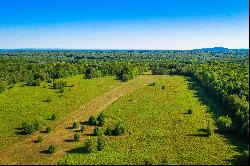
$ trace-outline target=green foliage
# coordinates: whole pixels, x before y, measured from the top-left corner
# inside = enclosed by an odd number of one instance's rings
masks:
[[[80,139],[80,135],[81,134],[77,133],[75,134],[74,135],[74,141],[79,141]]]
[[[59,118],[57,116],[56,114],[53,114],[51,118],[52,121],[53,119],[53,121]]]
[[[54,81],[53,84],[53,88],[56,89],[60,89],[61,94],[63,91],[63,87],[66,87],[67,85],[67,81]],[[62,91],[62,92],[61,93],[61,91]]]
[[[231,130],[232,128],[232,121],[230,117],[228,116],[220,116],[217,121],[217,125],[219,129],[223,132],[227,132]]]
[[[86,152],[90,153],[96,151],[96,143],[94,139],[87,139],[85,142],[85,146]]]
[[[96,147],[97,151],[101,151],[104,150],[105,146],[106,143],[104,138],[102,137],[98,137],[97,142],[97,149]]]
[[[98,125],[98,123],[97,119],[94,115],[91,115],[90,119],[89,117],[89,122],[88,120],[89,125],[94,126]]]
[[[50,133],[52,130],[53,129],[49,126],[47,127],[46,127],[45,131],[46,133]]]
[[[78,126],[77,122],[73,122],[72,128],[74,129],[78,128]]]
[[[39,79],[35,80],[30,80],[26,82],[26,85],[31,86],[40,86],[41,80]]]
[[[51,154],[55,153],[56,149],[56,146],[54,145],[50,145],[48,149],[48,153]]]
[[[22,124],[21,130],[22,128],[22,133],[26,135],[29,134],[31,134],[36,131],[36,128],[34,124],[25,122]]]
[[[121,70],[117,71],[116,76],[116,78],[120,80],[125,82],[129,80],[134,78],[135,77],[139,75],[139,71],[138,71],[137,67],[133,66],[128,64],[128,65],[123,66],[123,68]]]
[[[193,109],[189,108],[191,109],[188,109],[188,114],[192,114],[193,113]]]
[[[103,132],[101,128],[99,127],[95,127],[93,134],[95,136],[102,136],[103,134]]]
[[[106,118],[104,114],[105,113],[100,113],[97,118],[98,124],[98,126],[104,126],[105,122],[105,118]]]
[[[120,122],[121,123],[116,124],[116,125],[113,131],[113,135],[118,136],[119,136],[125,133],[126,130],[124,125]]]
[[[105,135],[111,136],[113,133],[113,129],[110,127],[108,127],[105,132]]]

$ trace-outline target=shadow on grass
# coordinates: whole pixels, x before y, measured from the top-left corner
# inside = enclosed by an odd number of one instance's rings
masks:
[[[73,129],[73,127],[67,127],[64,129]]]
[[[208,110],[212,115],[212,119],[213,118],[215,122],[217,119],[221,114],[221,112],[222,112],[220,107],[209,94],[207,94],[205,90],[192,78],[190,77],[185,77],[185,79],[188,83],[189,87],[189,89],[194,91],[195,93],[195,97],[197,97],[199,101],[203,104],[207,106]],[[244,151],[248,150],[249,142],[248,140],[240,138],[236,133],[236,135],[224,133],[217,131],[214,132],[221,135],[223,135],[226,139],[227,143],[232,145],[236,147],[236,151],[237,151],[242,155],[238,155],[234,157],[235,158],[229,161],[230,162],[235,165],[240,165],[246,163],[247,160],[248,162],[249,156],[247,158],[243,156]],[[204,133],[204,129],[200,129],[199,131]]]
[[[76,147],[78,148],[74,148],[65,152],[70,153],[77,153],[77,154],[90,153],[88,152],[86,147]]]
[[[192,115],[190,113],[185,112],[183,113],[181,114],[188,114]]]
[[[18,131],[13,132],[17,135],[26,135],[28,134],[24,133],[21,127],[14,128]]]
[[[80,125],[89,125],[89,121],[83,121],[85,122],[80,122]]]
[[[64,142],[74,142],[74,140],[72,139],[68,139],[64,140]]]
[[[44,150],[40,151],[40,153],[46,154],[50,154],[48,150]]]

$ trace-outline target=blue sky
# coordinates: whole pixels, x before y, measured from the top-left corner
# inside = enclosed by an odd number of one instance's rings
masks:
[[[205,47],[223,46],[233,48],[248,48],[249,42],[249,8],[249,4],[248,0],[118,0],[17,0],[0,0],[0,48],[55,48],[100,49],[189,49]]]

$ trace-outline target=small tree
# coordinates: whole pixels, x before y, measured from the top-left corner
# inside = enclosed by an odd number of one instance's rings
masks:
[[[37,130],[41,129],[42,126],[41,125],[39,122],[39,121],[36,120],[33,125],[34,125],[34,129]]]
[[[99,127],[100,126],[104,126],[105,121],[105,117],[104,113],[101,113],[98,117],[97,119]]]
[[[51,118],[51,120],[56,120],[57,119],[57,115],[55,114],[53,114]]]
[[[110,127],[108,127],[105,132],[105,135],[111,136],[113,132],[112,128]]]
[[[104,149],[105,145],[105,141],[103,137],[98,137],[97,142],[97,149],[98,151],[102,151]]]
[[[78,126],[77,122],[74,122],[72,126],[74,129],[78,127]]]
[[[102,129],[99,127],[95,127],[93,135],[98,136],[104,135],[103,134]]]
[[[220,116],[217,121],[217,124],[218,128],[224,132],[227,132],[231,130],[232,125],[232,121],[230,117],[228,116]]]
[[[50,145],[48,149],[48,153],[51,154],[55,153],[56,149],[56,146],[54,145]]]
[[[50,126],[49,126],[45,129],[46,133],[50,133],[52,130]]]
[[[74,136],[74,141],[79,141],[80,139],[80,134],[78,133],[77,132]]]
[[[91,117],[89,119],[89,125],[94,126],[98,125],[98,122],[95,116],[91,115]]]
[[[87,139],[85,142],[85,146],[86,152],[90,153],[95,151],[96,149],[96,144],[94,140],[92,139]]]
[[[125,128],[123,124],[122,123],[118,123],[115,127],[115,129],[113,131],[113,135],[117,136],[121,135],[125,133]]]
[[[24,122],[22,125],[22,130],[23,134],[28,135],[26,134],[31,134],[36,130],[34,125],[30,123]]]
[[[165,86],[162,86],[162,89],[165,89]]]
[[[192,114],[193,112],[194,111],[190,108],[189,110],[188,108],[188,114]]]

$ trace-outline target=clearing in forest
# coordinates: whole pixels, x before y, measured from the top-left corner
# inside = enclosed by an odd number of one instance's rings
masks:
[[[206,131],[208,126],[214,127],[214,114],[210,111],[216,111],[216,105],[211,101],[203,90],[196,84],[187,78],[179,76],[146,76],[151,77],[155,84],[144,86],[137,90],[124,96],[117,101],[113,103],[104,111],[108,121],[103,128],[104,131],[108,126],[113,126],[121,121],[125,126],[127,131],[123,136],[105,136],[106,142],[105,150],[87,153],[82,150],[83,146],[83,141],[80,145],[73,148],[60,160],[60,164],[84,165],[95,164],[195,164],[199,165],[208,164],[229,164],[239,153],[230,141],[220,134],[216,133],[213,137],[208,137]],[[191,108],[193,112],[189,114],[187,110]]]
[[[0,151],[1,161],[0,159],[0,164],[56,164],[65,153],[72,148],[76,146],[80,146],[82,143],[82,141],[89,137],[88,134],[83,135],[80,142],[71,142],[73,136],[78,129],[76,130],[71,129],[72,123],[75,122],[86,122],[91,114],[98,114],[113,102],[122,96],[152,82],[153,76],[140,76],[133,80],[123,83],[114,80],[114,78],[108,77],[101,78],[90,80],[85,80],[91,82],[95,81],[97,83],[90,87],[99,87],[103,88],[98,91],[94,91],[96,95],[92,95],[92,100],[84,104],[79,108],[74,111],[72,111],[62,118],[51,124],[53,130],[49,133],[45,133],[41,132],[30,135],[32,136],[27,136],[20,142],[12,145],[5,148]],[[53,144],[57,146],[56,154],[50,155],[46,153],[49,145]],[[82,93],[75,90],[76,96],[88,96],[91,94]],[[34,143],[40,135],[45,139],[42,143]],[[86,132],[92,132],[92,128],[90,127],[86,129]],[[102,91],[109,91],[101,95],[100,95]],[[8,92],[7,91],[2,94],[7,96]],[[107,84],[104,80],[109,79]],[[98,93],[99,97],[94,98]],[[74,98],[74,95],[69,96]],[[122,84],[119,86],[116,84]],[[92,88],[93,90],[96,88]]]

